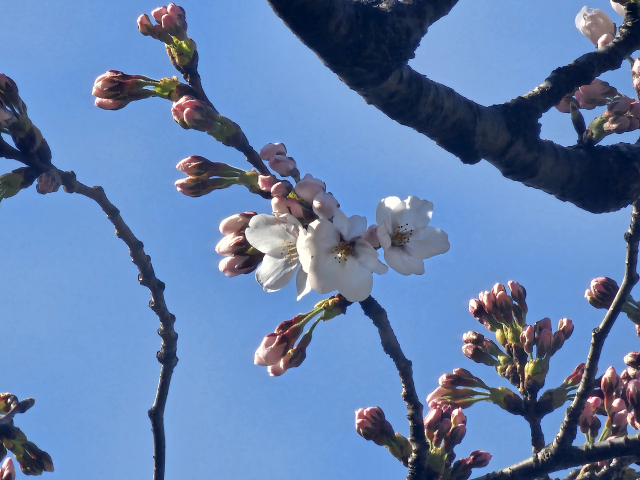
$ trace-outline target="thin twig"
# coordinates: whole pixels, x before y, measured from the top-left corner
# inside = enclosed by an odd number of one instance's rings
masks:
[[[399,373],[403,388],[402,397],[407,405],[407,417],[409,421],[410,429],[409,441],[413,451],[409,459],[409,468],[407,480],[421,480],[426,478],[426,468],[425,464],[428,453],[428,448],[423,423],[423,406],[420,402],[414,386],[412,367],[412,362],[405,357],[387,317],[387,313],[377,302],[373,297],[369,297],[360,303],[365,315],[370,318],[378,329],[383,349],[392,359]]]
[[[77,181],[73,172],[59,172],[65,189],[69,193],[77,193],[93,200],[100,206],[116,229],[116,236],[125,242],[129,249],[132,261],[138,268],[139,272],[138,279],[140,284],[148,288],[151,294],[150,307],[157,316],[161,324],[158,333],[162,339],[161,348],[157,353],[157,358],[161,365],[160,379],[154,403],[148,413],[152,424],[152,433],[154,441],[154,480],[163,480],[165,471],[165,453],[164,412],[173,370],[178,361],[176,354],[178,336],[174,329],[175,316],[168,311],[163,294],[165,286],[155,275],[150,257],[145,253],[142,242],[137,239],[123,220],[118,209],[108,200],[101,186],[91,188]]]
[[[633,287],[638,281],[638,274],[636,270],[638,258],[638,242],[640,237],[639,202],[635,201],[633,205],[631,223],[629,229],[625,234],[625,240],[627,244],[627,252],[625,274],[620,288],[611,306],[607,312],[601,324],[593,330],[591,346],[587,359],[583,376],[575,397],[571,405],[567,410],[559,431],[551,447],[552,454],[558,452],[571,445],[576,437],[579,418],[584,408],[587,399],[592,389],[603,345],[625,302]]]

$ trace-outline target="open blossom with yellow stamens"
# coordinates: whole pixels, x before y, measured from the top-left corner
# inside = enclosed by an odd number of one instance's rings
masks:
[[[425,272],[423,260],[448,251],[450,247],[447,234],[439,229],[428,226],[432,216],[433,206],[431,202],[411,196],[402,202],[398,197],[389,197],[381,201],[376,212],[376,219],[378,224],[377,235],[381,246],[384,250],[384,258],[389,267],[404,275],[416,274],[420,275]]]
[[[306,232],[301,231],[298,238],[297,249],[303,269],[307,272],[309,287],[321,293],[328,293],[336,290],[349,301],[353,302],[365,300],[371,293],[373,281],[372,273],[385,274],[389,268],[378,260],[378,254],[371,244],[361,238],[366,230],[366,218],[359,216],[348,217],[341,211],[336,208],[332,222],[322,219],[311,222]]]
[[[284,287],[293,277],[297,270],[296,284],[298,289],[298,298],[308,293],[307,280],[307,275],[302,269],[298,269],[300,262],[296,244],[302,227],[298,220],[290,214],[280,214],[276,216],[263,214],[254,216],[250,221],[245,233],[246,238],[253,248],[266,254],[262,263],[256,271],[256,279],[265,291],[275,291]]]

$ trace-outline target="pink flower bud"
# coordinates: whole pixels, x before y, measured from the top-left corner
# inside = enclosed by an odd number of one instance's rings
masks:
[[[617,398],[612,401],[611,406],[607,412],[609,416],[610,416],[619,412],[627,408],[626,401],[620,398]]]
[[[627,2],[627,0],[620,0],[619,2],[613,1],[615,0],[610,0],[610,3],[615,12],[624,17],[625,15],[625,11],[624,6]]]
[[[57,192],[61,184],[60,177],[56,171],[50,171],[42,174],[38,177],[37,182],[36,189],[38,193],[43,194]]]
[[[640,406],[640,381],[636,379],[632,379],[627,385],[626,392],[626,397],[628,401],[630,406],[636,411]]]
[[[461,408],[454,409],[451,415],[451,422],[454,427],[457,425],[464,424],[466,425],[467,420],[466,416]]]
[[[479,321],[482,322],[488,315],[482,303],[479,299],[471,299],[469,302],[469,313],[475,318]]]
[[[443,443],[443,448],[445,452],[450,453],[452,452],[455,446],[461,443],[466,433],[466,426],[463,424],[459,424],[454,426],[445,437]]]
[[[138,18],[137,22],[138,28],[141,33],[146,36],[152,35],[153,31],[153,26],[149,18],[145,13]]]
[[[631,125],[630,118],[626,116],[618,116],[609,118],[605,124],[604,122],[603,128],[605,132],[614,133],[623,133],[627,131]]]
[[[567,386],[573,386],[578,385],[581,381],[584,373],[585,363],[580,363],[574,370],[571,375],[570,375],[564,380],[563,384]]]
[[[277,155],[286,155],[287,151],[285,145],[281,143],[269,143],[263,147],[260,151],[260,157],[264,160],[268,160],[273,157]]]
[[[296,200],[292,198],[287,198],[287,207],[288,209],[294,217],[299,218],[304,218],[304,212],[302,206],[299,201]]]
[[[525,302],[526,296],[526,290],[522,285],[517,282],[509,280],[507,284],[513,298],[517,303],[521,304]]]
[[[226,257],[220,261],[219,266],[219,270],[223,273],[228,277],[234,277],[243,274],[249,273],[257,268],[257,264],[253,265],[247,266],[247,262],[250,260],[250,256],[232,256],[230,257]]]
[[[640,352],[629,352],[623,359],[625,364],[637,370],[640,369]]]
[[[100,98],[96,98],[94,102],[95,106],[102,109],[109,110],[118,110],[123,108],[131,102],[128,100],[104,99]]]
[[[485,350],[478,346],[470,344],[466,344],[462,347],[462,351],[465,356],[470,359],[477,363],[482,363],[486,365],[492,366],[496,366],[500,364],[500,362],[486,352]]]
[[[495,295],[491,292],[486,291],[479,294],[479,299],[482,303],[486,312],[491,315],[495,308]]]
[[[533,352],[534,338],[534,328],[530,325],[526,325],[521,333],[520,340],[526,353],[530,354]]]
[[[468,463],[471,468],[482,468],[488,465],[492,457],[490,453],[480,450],[476,450],[471,453],[469,459],[470,460]]]
[[[590,286],[590,290],[585,291],[585,296],[591,305],[600,309],[609,309],[618,292],[619,288],[615,281],[607,277],[599,277],[592,280]]]
[[[558,328],[558,330],[562,332],[565,338],[565,340],[569,338],[572,334],[574,327],[573,323],[570,319],[564,318],[559,321]]]
[[[628,413],[627,417],[627,421],[630,426],[636,430],[640,430],[640,423],[637,418],[635,409],[634,412]]]
[[[564,113],[570,113],[571,109],[571,96],[565,96],[555,107],[559,112]]]
[[[469,344],[478,345],[480,346],[484,344],[485,338],[483,335],[478,332],[471,331],[464,333],[462,339],[465,344]]]
[[[537,358],[543,358],[549,351],[551,347],[553,336],[551,330],[543,329],[537,337],[536,342],[536,354]]]
[[[314,178],[309,174],[307,174],[295,185],[295,191],[298,196],[305,201],[312,204],[314,198],[320,193],[326,191],[325,183],[318,179]]]
[[[579,90],[575,94],[575,99],[580,109],[592,110],[597,106],[606,105],[606,100],[597,101],[592,97],[587,96]]]
[[[208,179],[200,177],[187,177],[175,181],[174,184],[179,192],[187,196],[194,197],[202,196],[210,193],[215,190],[223,189],[227,188],[233,184],[237,183],[237,180],[230,178],[212,178]]]
[[[320,192],[314,199],[312,204],[312,208],[315,214],[322,218],[326,219],[330,219],[334,217],[335,211],[341,206],[331,193]]]
[[[636,101],[635,101],[630,105],[629,110],[629,114],[633,115],[635,118],[640,117],[640,102]]]
[[[286,369],[281,366],[279,362],[277,364],[269,366],[268,368],[268,372],[269,376],[276,377],[283,375],[285,373]]]
[[[562,331],[557,331],[553,333],[552,338],[552,342],[551,347],[549,351],[550,356],[555,354],[563,345],[565,341],[565,339],[564,335]]]
[[[618,389],[620,382],[620,380],[614,368],[610,366],[606,371],[601,380],[601,389],[604,395],[604,402],[605,410],[609,411],[614,400],[615,394]]]
[[[599,39],[607,33],[615,35],[615,27],[613,22],[606,13],[599,9],[590,9],[585,6],[578,14],[575,20],[576,28],[584,35],[595,45],[597,45]]]
[[[227,235],[236,234],[244,230],[248,225],[250,221],[257,213],[249,211],[247,212],[236,214],[226,218],[220,223],[219,229],[221,233]]]
[[[629,118],[629,126],[628,126],[626,131],[630,131],[637,130],[640,126],[640,119],[636,117],[630,117],[626,117]]]
[[[0,480],[15,480],[16,476],[16,473],[13,461],[10,457],[7,457],[0,468]]]
[[[500,291],[495,295],[496,301],[496,305],[502,314],[508,318],[510,317],[512,310],[513,306],[513,302],[511,297],[504,291]]]
[[[238,177],[243,171],[224,163],[218,162],[213,162],[201,156],[189,156],[179,162],[176,166],[178,170],[192,177],[204,176],[211,177],[215,176],[220,177]]]
[[[165,6],[164,6],[154,9],[151,13],[152,16],[156,22],[161,23],[162,19],[162,17],[168,13],[167,7]]]
[[[297,165],[293,158],[282,155],[275,155],[269,159],[269,167],[273,170],[280,175],[285,176],[289,176],[297,167]]]
[[[626,114],[629,110],[631,106],[635,99],[628,97],[618,97],[610,102],[607,107],[607,111],[615,115],[622,115]]]
[[[250,246],[246,240],[244,234],[241,235],[231,234],[222,238],[218,243],[215,248],[216,253],[227,256],[240,255],[245,254],[247,250]]]
[[[271,189],[271,193],[272,197],[286,197],[293,189],[293,185],[288,181],[284,180],[279,182],[275,183]]]
[[[277,182],[277,180],[275,176],[271,175],[267,176],[263,175],[259,175],[258,180],[258,186],[260,190],[267,192],[271,192],[272,188]]]
[[[615,37],[614,35],[610,33],[606,33],[599,38],[597,42],[597,47],[598,49],[602,49],[613,41]]]
[[[427,396],[426,401],[429,405],[432,401],[450,393],[452,389],[443,387],[438,387]]]
[[[380,243],[378,238],[377,233],[378,226],[374,224],[374,225],[369,226],[362,236],[362,238],[369,243],[372,247],[376,248],[380,248]]]
[[[395,439],[395,433],[392,426],[385,418],[384,413],[380,407],[371,407],[364,409],[360,409],[356,411],[356,429],[357,433],[367,440],[370,440],[379,445],[384,445],[387,441]]]
[[[12,124],[16,119],[12,112],[9,110],[5,108],[0,108],[0,128],[5,128]],[[1,102],[0,105],[1,107]]]
[[[504,285],[500,283],[496,283],[492,288],[492,293],[497,297],[500,292],[506,292],[505,286]]]
[[[616,413],[611,417],[612,421],[611,420],[612,429],[613,429],[612,433],[616,432],[617,433],[626,427],[627,423],[628,412],[625,408]]]
[[[546,317],[534,323],[534,330],[536,334],[540,334],[542,330],[547,330],[551,331],[552,330],[552,326],[551,321],[548,317]]]
[[[193,129],[206,132],[213,129],[216,125],[215,121],[219,116],[209,105],[204,102],[189,95],[185,95],[172,104],[172,115],[174,119],[182,128],[189,129]]]
[[[264,366],[269,366],[274,365],[279,362],[286,353],[285,348],[287,348],[287,343],[282,341],[278,342],[281,336],[275,333],[270,333],[263,338],[262,342],[254,356],[254,364]]]
[[[272,198],[271,203],[272,213],[287,214],[291,213],[288,207],[287,199],[283,197],[278,196]]]

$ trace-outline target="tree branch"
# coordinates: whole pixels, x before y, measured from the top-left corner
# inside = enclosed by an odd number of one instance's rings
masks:
[[[636,456],[640,450],[640,433],[633,435],[576,447],[570,447],[563,451],[562,455],[551,456],[548,451],[544,451],[510,467],[475,478],[474,480],[530,480],[556,471],[624,456]]]
[[[601,324],[593,330],[591,345],[581,382],[573,401],[567,410],[559,431],[551,446],[551,455],[557,455],[572,444],[576,436],[579,418],[584,408],[587,398],[592,390],[600,356],[604,343],[634,285],[638,282],[639,277],[637,272],[638,252],[638,246],[640,238],[640,202],[634,202],[633,207],[630,226],[624,237],[627,244],[627,251],[625,273],[621,286],[611,306],[607,312]]]
[[[166,285],[156,277],[150,258],[144,251],[142,242],[137,239],[121,217],[119,211],[107,198],[102,187],[95,187],[91,188],[77,181],[73,172],[59,172],[65,189],[69,193],[77,193],[93,200],[100,206],[115,227],[116,236],[125,242],[129,249],[132,261],[138,268],[139,272],[138,279],[140,284],[148,288],[151,294],[150,307],[157,316],[161,324],[158,333],[161,338],[161,349],[157,353],[157,358],[161,365],[160,379],[154,403],[148,413],[151,421],[154,444],[154,480],[163,480],[165,471],[165,451],[164,412],[173,370],[178,361],[176,354],[178,336],[174,329],[175,316],[168,311],[163,294]]]
[[[428,453],[428,448],[423,423],[423,407],[416,392],[413,379],[412,362],[405,357],[387,317],[387,313],[377,302],[373,297],[369,297],[360,303],[365,315],[370,318],[378,329],[384,351],[393,361],[399,373],[403,388],[402,397],[407,405],[407,417],[410,427],[410,434],[409,439],[413,452],[409,459],[409,468],[407,480],[421,480],[427,477],[425,465]]]
[[[640,196],[640,146],[624,144],[591,148],[564,147],[539,138],[539,116],[567,94],[588,83],[602,73],[619,67],[624,58],[640,47],[640,21],[637,5],[630,3],[618,38],[605,49],[584,55],[569,65],[553,71],[543,84],[527,94],[503,105],[481,106],[445,86],[432,81],[406,65],[417,45],[416,39],[425,33],[425,26],[440,18],[437,14],[413,22],[399,14],[400,7],[385,8],[390,2],[364,2],[356,0],[268,0],[275,12],[304,43],[317,53],[321,60],[351,88],[392,119],[424,134],[465,163],[473,164],[485,158],[506,177],[544,191],[590,212],[599,213],[617,210],[628,205]],[[439,14],[445,15],[455,2],[419,2],[440,7]]]

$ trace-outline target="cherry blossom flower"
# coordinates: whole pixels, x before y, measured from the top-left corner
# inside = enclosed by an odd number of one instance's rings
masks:
[[[276,291],[287,285],[297,271],[296,283],[298,292],[298,300],[309,291],[306,272],[298,268],[300,264],[298,251],[296,246],[302,226],[296,218],[289,214],[279,214],[275,216],[263,214],[252,217],[245,231],[246,238],[253,247],[266,254],[263,261],[256,271],[256,280],[268,292]]]
[[[376,212],[376,218],[378,225],[377,233],[380,244],[384,250],[384,257],[387,264],[394,270],[403,275],[416,274],[420,275],[425,272],[423,260],[439,254],[446,253],[450,247],[447,234],[439,229],[428,226],[432,216],[433,206],[431,202],[411,196],[402,202],[398,197],[389,197],[381,201]]]
[[[368,242],[361,238],[366,229],[366,218],[356,215],[348,218],[341,210],[335,209],[333,223],[325,219],[316,220],[308,226],[307,232],[300,231],[297,247],[303,269],[307,272],[309,287],[321,293],[327,293],[337,290],[350,302],[363,301],[370,295],[373,283],[373,273],[382,274],[388,272],[388,267],[379,261],[377,252]]]
[[[614,23],[606,13],[599,9],[591,9],[585,6],[581,10],[576,17],[575,22],[577,29],[590,40],[596,47],[600,38],[608,34],[615,36],[616,31]]]

